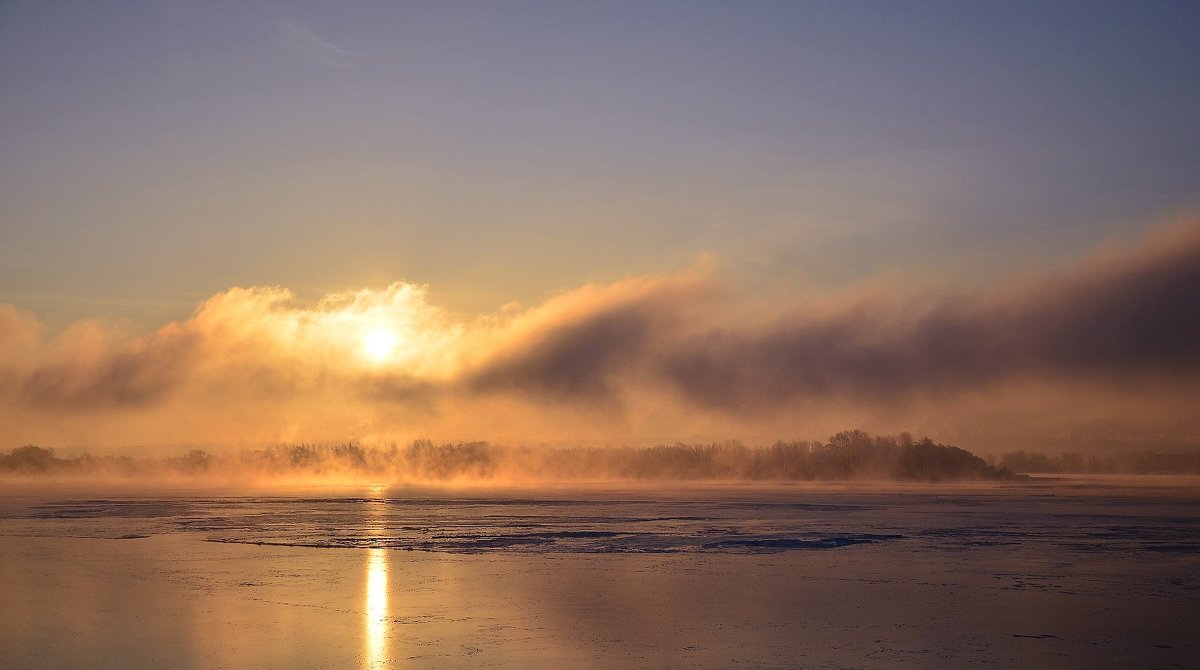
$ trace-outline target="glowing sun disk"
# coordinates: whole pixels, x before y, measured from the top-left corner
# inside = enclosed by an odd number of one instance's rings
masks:
[[[381,362],[387,359],[391,354],[396,344],[396,338],[392,332],[383,328],[377,328],[367,332],[363,339],[363,345],[365,354],[370,358],[377,362]]]

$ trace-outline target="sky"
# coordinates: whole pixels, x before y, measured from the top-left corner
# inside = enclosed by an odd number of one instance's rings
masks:
[[[0,439],[14,446],[420,437],[529,441],[819,438],[842,428],[921,431],[979,449],[1019,445],[1086,448],[1198,444],[1200,257],[1200,9],[1187,2],[338,3],[0,2],[0,369]]]

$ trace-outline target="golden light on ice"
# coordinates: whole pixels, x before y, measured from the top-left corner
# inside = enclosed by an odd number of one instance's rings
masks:
[[[388,570],[386,548],[369,548],[368,555],[365,618],[366,633],[365,638],[365,661],[364,665],[367,670],[375,670],[387,667],[388,663],[387,647],[390,618],[388,608]]]
[[[396,337],[390,330],[383,328],[376,328],[367,332],[363,339],[364,352],[368,358],[378,363],[385,361],[391,356],[396,344]]]
[[[364,670],[382,670],[390,666],[388,647],[391,621],[388,598],[388,557],[386,548],[377,546],[368,549],[365,579],[364,608]],[[382,487],[372,487],[371,494],[373,500],[368,503],[365,530],[371,538],[380,538],[384,532],[384,512],[386,503],[382,499]]]

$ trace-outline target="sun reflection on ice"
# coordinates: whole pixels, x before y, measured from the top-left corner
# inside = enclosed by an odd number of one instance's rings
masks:
[[[372,547],[367,550],[364,620],[364,670],[380,670],[388,667],[388,641],[390,630],[390,615],[388,599],[388,549],[380,547]],[[384,501],[378,500],[369,503],[368,533],[375,537],[382,533],[382,521],[376,517],[382,516]]]
[[[388,638],[390,618],[388,603],[388,561],[385,548],[370,548],[368,552],[365,601],[365,669],[376,670],[387,667]]]

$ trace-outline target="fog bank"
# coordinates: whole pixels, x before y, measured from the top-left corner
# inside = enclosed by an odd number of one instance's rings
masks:
[[[1095,438],[1200,442],[1200,290],[1200,223],[1161,230],[1139,242],[1103,247],[1073,263],[973,290],[917,290],[898,282],[769,302],[740,293],[709,266],[576,288],[531,307],[513,305],[467,320],[447,313],[429,302],[427,287],[400,282],[383,289],[334,293],[312,305],[301,305],[282,287],[233,288],[204,301],[190,317],[148,334],[131,334],[101,320],[80,322],[52,335],[32,313],[0,304],[0,442],[49,444],[212,443],[316,440],[405,441],[432,434],[527,442],[684,440],[824,433],[852,424],[887,433],[908,425],[941,439],[983,449],[1062,438],[1083,451]]]

